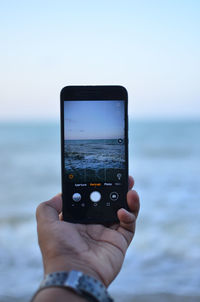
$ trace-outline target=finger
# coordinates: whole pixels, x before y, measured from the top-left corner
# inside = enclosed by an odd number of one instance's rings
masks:
[[[117,213],[120,223],[118,228],[117,231],[122,234],[125,239],[127,243],[127,245],[129,245],[133,237],[135,230],[135,223],[139,210],[140,205],[139,202],[139,197],[136,191],[132,190],[127,193],[127,201],[130,212],[124,209],[119,209]]]
[[[137,218],[139,212],[140,206],[139,196],[137,192],[134,190],[130,190],[127,194],[127,202],[130,212],[132,212],[135,216]]]
[[[59,220],[62,221],[63,219],[63,215],[62,211],[59,215]]]
[[[122,234],[125,239],[127,243],[127,247],[129,245],[133,237],[135,230],[135,224],[136,218],[134,214],[122,208],[123,209],[119,209],[117,213],[120,224],[117,230],[118,232]]]
[[[129,176],[129,190],[133,188],[132,187],[134,186],[134,180],[132,176]]]
[[[117,213],[119,221],[120,221],[120,226],[129,231],[133,232],[133,229],[136,219],[135,215],[122,208],[120,209],[119,209]]]
[[[54,221],[59,220],[59,214],[61,213],[62,209],[62,199],[61,194],[59,194],[57,195],[48,201],[44,202],[41,203],[37,208],[36,213],[36,217],[38,221]]]

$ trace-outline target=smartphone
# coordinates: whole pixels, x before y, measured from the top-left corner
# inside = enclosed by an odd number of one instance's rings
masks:
[[[61,91],[61,146],[62,178],[63,219],[70,222],[88,224],[110,224],[118,222],[117,214],[117,210],[123,207],[128,209],[126,198],[128,187],[128,97],[127,90],[122,86],[66,86]]]

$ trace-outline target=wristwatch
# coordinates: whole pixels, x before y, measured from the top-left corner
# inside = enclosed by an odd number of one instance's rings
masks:
[[[62,271],[51,273],[45,276],[39,287],[38,291],[37,291],[32,300],[32,302],[34,298],[38,292],[45,288],[52,287],[60,287],[70,289],[72,290],[79,295],[91,302],[114,302],[114,301],[110,296],[108,293],[106,288],[101,282],[94,278],[90,276],[86,275],[79,271],[73,270],[68,272]]]

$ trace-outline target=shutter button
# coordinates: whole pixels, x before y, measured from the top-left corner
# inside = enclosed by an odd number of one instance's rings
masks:
[[[97,191],[93,191],[90,195],[90,200],[93,202],[99,202],[101,198],[101,194]]]

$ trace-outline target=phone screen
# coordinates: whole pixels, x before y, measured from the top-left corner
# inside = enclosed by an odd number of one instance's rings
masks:
[[[119,186],[123,180],[125,165],[124,134],[124,102],[120,100],[115,101],[111,100],[77,101],[68,101],[64,102],[64,124],[65,146],[65,170],[67,181],[74,184],[76,186],[88,185],[109,186],[114,185]]]
[[[69,100],[63,101],[63,118],[64,122],[63,129],[64,140],[63,161],[63,167],[64,179],[63,190],[67,196],[65,203],[65,209],[79,220],[96,221],[102,220],[102,214],[106,221],[116,220],[116,210],[121,207],[126,197],[124,193],[126,193],[124,189],[127,183],[126,139],[125,134],[126,117],[125,110],[125,100],[111,100],[107,99],[99,100]]]

